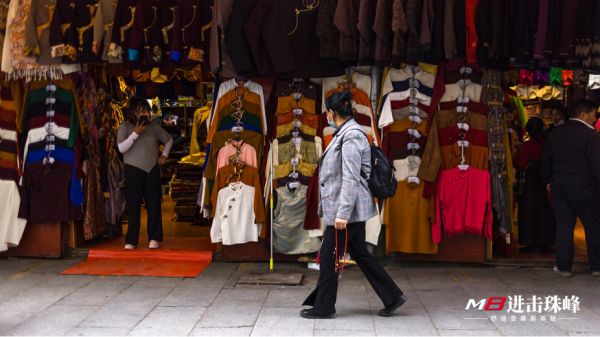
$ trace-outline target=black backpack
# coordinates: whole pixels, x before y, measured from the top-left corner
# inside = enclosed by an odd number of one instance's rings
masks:
[[[371,157],[371,174],[368,178],[361,170],[361,176],[367,181],[371,194],[376,198],[382,200],[389,198],[395,195],[397,186],[397,184],[394,173],[395,169],[392,163],[378,146],[372,144],[370,145]],[[366,133],[362,130],[360,130],[366,137]],[[343,138],[340,144],[343,144]]]

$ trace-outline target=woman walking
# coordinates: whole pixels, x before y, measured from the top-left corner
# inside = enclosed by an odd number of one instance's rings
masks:
[[[139,244],[140,220],[140,211],[143,198],[147,209],[147,229],[150,249],[159,249],[159,242],[163,240],[161,201],[162,196],[159,165],[164,165],[174,142],[167,132],[158,124],[150,121],[151,108],[147,100],[139,97],[132,97],[128,104],[128,120],[124,121],[119,127],[117,139],[119,151],[123,154],[125,166],[125,192],[128,216],[128,227],[124,249],[133,249]],[[164,149],[159,157],[158,143],[164,144]]]
[[[334,136],[319,163],[319,215],[326,225],[320,255],[320,274],[317,286],[303,304],[313,308],[301,310],[301,316],[308,319],[327,318],[334,318],[336,313],[335,307],[338,284],[338,275],[343,267],[338,265],[339,257],[345,256],[345,249],[356,262],[382,301],[385,307],[379,312],[379,316],[390,316],[406,301],[406,297],[374,256],[368,253],[365,242],[365,222],[377,214],[376,208],[365,177],[369,177],[371,170],[371,156],[369,142],[360,125],[353,119],[352,98],[350,93],[340,93],[332,96],[328,101],[327,118],[330,126],[336,129]]]

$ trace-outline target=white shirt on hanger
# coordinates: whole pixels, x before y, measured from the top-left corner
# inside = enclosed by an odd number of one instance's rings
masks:
[[[254,203],[254,198],[255,188],[239,182],[235,182],[221,189],[218,193],[215,208],[215,215],[213,219],[210,235],[213,243],[221,242],[225,245],[232,245],[258,241],[259,227],[255,222]]]
[[[394,91],[393,87],[392,82],[405,81],[413,77],[413,72],[410,67],[406,67],[401,69],[391,68],[389,69],[387,75],[384,80],[381,91],[381,97]],[[433,90],[435,82],[435,74],[423,71],[419,67],[415,67],[414,77],[420,84],[425,86]]]
[[[407,99],[411,97],[410,90],[406,91],[398,92],[392,92],[388,94],[382,106],[378,126],[379,128],[383,128],[393,123],[394,121],[392,110],[391,101],[402,101]],[[416,97],[421,104],[428,106],[431,104],[431,98],[421,93],[417,93]]]

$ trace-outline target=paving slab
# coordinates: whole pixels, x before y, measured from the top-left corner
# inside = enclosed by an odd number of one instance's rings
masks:
[[[205,314],[199,323],[197,327],[211,327],[224,328],[244,326],[253,326],[256,322],[260,311],[268,293],[268,289],[223,289]]]
[[[385,317],[373,316],[373,321],[377,335],[390,336],[399,336],[403,335],[408,336],[425,336],[438,335],[437,330],[426,311],[422,309],[418,310],[412,309],[401,309],[393,317]]]
[[[33,317],[25,321],[8,331],[7,335],[27,336],[46,335],[56,336],[57,335],[63,335],[76,326],[94,312],[100,308],[92,306],[80,307],[55,305],[39,313]]]
[[[264,306],[267,307],[295,308],[301,308],[304,301],[307,297],[313,290],[299,289],[301,290],[281,289],[271,289],[268,294]]]
[[[535,323],[527,322],[492,322],[503,335],[520,336],[563,336],[568,334],[565,331],[550,322],[539,322]]]
[[[99,310],[83,322],[80,326],[85,327],[101,327],[124,328],[133,328],[149,313],[159,304],[159,302],[173,290],[174,284],[167,283],[168,286],[159,282],[153,281],[152,282],[160,285],[154,288],[145,283],[136,287],[131,286],[111,300]]]
[[[373,331],[357,330],[319,330],[315,329],[314,332],[314,336],[376,336],[376,334],[374,330]]]
[[[442,309],[434,311],[428,308],[427,310],[428,314],[436,328],[440,330],[455,330],[459,329],[476,330],[494,330],[496,329],[487,316],[483,312],[465,311],[464,309],[448,310],[442,306]]]
[[[84,306],[84,305],[101,306],[107,303],[132,285],[138,279],[134,277],[115,276],[113,277],[102,277],[77,290],[59,302],[61,305]]]
[[[68,336],[125,336],[131,329],[125,328],[119,328],[97,327],[77,327],[68,331],[65,335]]]
[[[251,335],[254,336],[312,336],[315,324],[318,320],[303,319],[298,316],[298,310],[294,308],[282,308],[266,307],[261,310]]]
[[[231,268],[232,264],[226,264],[221,263],[217,264],[211,264],[207,270],[197,278],[187,278],[178,283],[174,290],[160,302],[160,306],[208,306],[211,304],[230,278],[235,269]]]
[[[250,336],[253,330],[253,326],[248,326],[246,327],[220,328],[216,328],[198,327],[194,328],[190,334],[190,336],[208,336],[212,337],[217,336]]]
[[[374,326],[371,309],[368,303],[366,292],[353,292],[340,291],[338,294],[338,299],[336,305],[336,319],[330,320],[317,320],[315,324],[315,329],[324,330],[351,330],[374,331]]]
[[[66,296],[73,292],[76,289],[68,287],[63,288],[59,287],[43,287],[39,286],[28,290],[13,298],[6,302],[0,303],[0,335],[8,330],[56,303]]]
[[[186,336],[190,333],[205,311],[206,307],[157,307],[144,318],[129,334],[133,336]]]
[[[41,285],[54,276],[47,274],[36,274],[30,273],[18,272],[12,275],[7,275],[0,283],[0,303],[5,302],[21,294]]]
[[[439,335],[442,336],[502,336],[501,332],[497,330],[438,330]]]

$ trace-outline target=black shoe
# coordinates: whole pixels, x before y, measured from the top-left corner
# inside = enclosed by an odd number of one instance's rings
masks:
[[[312,309],[304,309],[300,311],[300,316],[304,318],[311,319],[332,319],[336,317],[336,316],[335,312],[329,315],[324,315],[315,313],[314,309],[310,308]]]
[[[402,295],[397,299],[397,300],[383,309],[378,312],[378,316],[385,317],[389,317],[400,307],[404,304],[407,300],[406,296]]]

